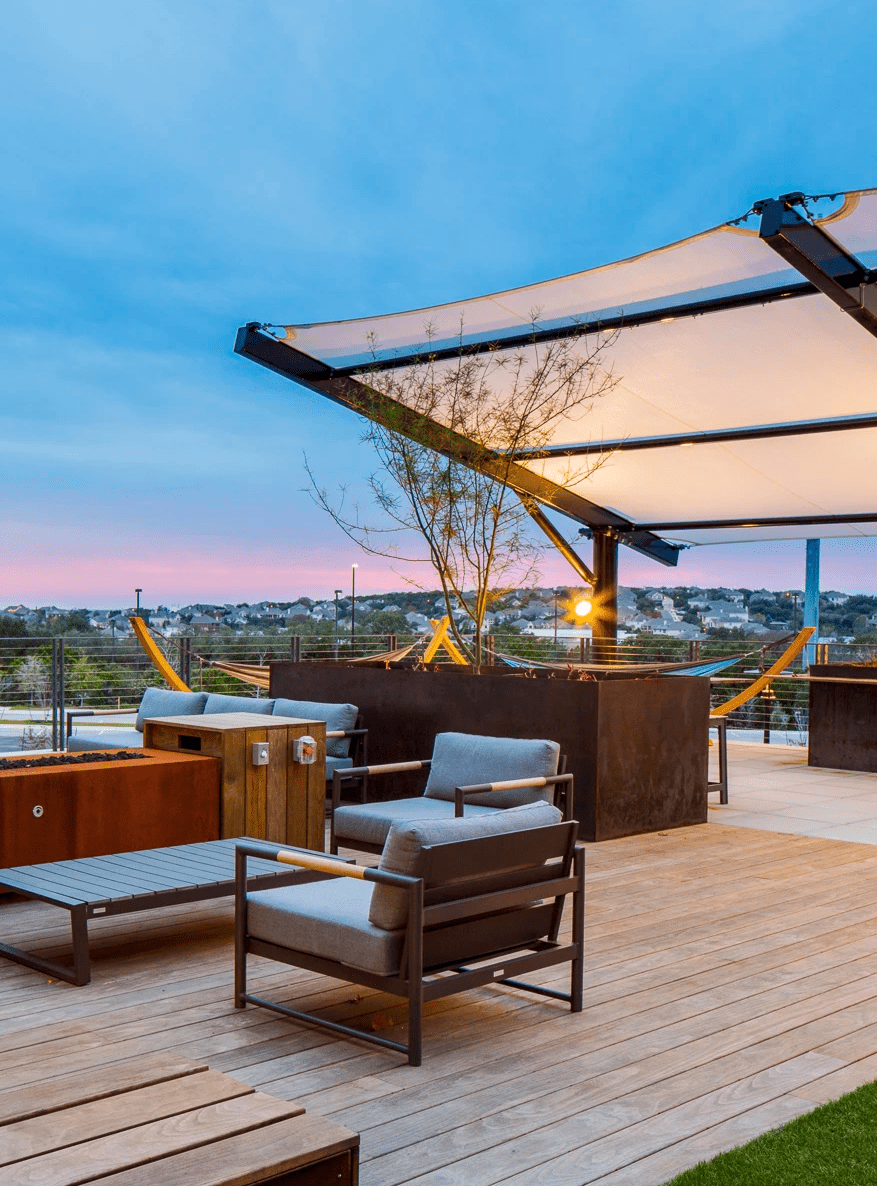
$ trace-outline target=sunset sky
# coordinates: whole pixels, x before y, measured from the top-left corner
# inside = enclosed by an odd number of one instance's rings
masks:
[[[347,481],[355,498],[372,463],[355,416],[232,354],[236,327],[246,321],[307,322],[415,308],[541,280],[647,251],[743,214],[754,200],[801,188],[810,193],[877,185],[877,91],[867,74],[877,32],[877,8],[862,0],[831,9],[807,0],[710,6],[693,2],[596,4],[548,0],[537,6],[512,0],[339,0],[321,5],[268,0],[260,5],[155,0],[146,6],[48,1],[5,7],[2,58],[5,96],[0,211],[3,262],[0,603],[125,606],[139,585],[145,605],[331,596],[358,562],[357,593],[401,589],[405,569],[359,553],[305,493],[304,453],[327,485]],[[780,589],[804,585],[804,543],[692,549],[670,570],[621,549],[622,584],[727,584]],[[822,587],[877,593],[877,541],[826,541]],[[571,572],[560,558],[546,557],[542,584],[567,583]]]

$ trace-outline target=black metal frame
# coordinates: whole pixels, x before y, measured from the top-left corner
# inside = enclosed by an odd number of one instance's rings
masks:
[[[250,845],[237,845],[235,911],[235,1008],[256,1004],[292,1018],[405,1054],[411,1066],[422,1065],[423,1003],[469,989],[498,983],[569,1002],[572,1013],[582,1010],[584,947],[584,849],[575,845],[577,822],[570,821],[502,836],[424,847],[425,877],[417,878],[374,869],[358,870],[364,880],[401,889],[408,894],[408,914],[399,974],[383,977],[345,964],[256,939],[248,933],[246,866]],[[247,954],[252,954],[408,999],[407,1043],[397,1042],[247,993]],[[498,888],[483,871],[492,872],[501,849],[497,842],[540,850],[547,843],[558,855],[525,871],[515,868],[505,886]],[[517,980],[518,974],[570,962],[570,993],[563,993]],[[573,895],[572,938],[566,945],[557,941],[565,897]],[[532,930],[519,940],[514,939],[513,920],[526,914]],[[429,872],[438,865],[444,873],[436,880]],[[488,959],[475,968],[465,965]],[[460,943],[470,948],[461,956]],[[554,899],[546,909],[543,899]]]
[[[761,215],[759,237],[816,287],[868,331],[877,337],[877,288],[874,274],[820,224],[814,223],[797,212],[796,206],[804,206],[804,194],[794,193],[756,203],[754,210]]]
[[[431,759],[414,761],[336,770],[333,776],[332,798],[330,808],[330,854],[337,854],[339,842],[335,832],[335,812],[341,805],[341,784],[346,781],[359,781],[360,805],[367,804],[369,779],[373,776],[430,769]],[[561,753],[558,764],[558,775],[521,780],[516,785],[520,787],[526,784],[535,788],[549,786],[554,788],[554,803],[562,812],[564,821],[571,819],[574,799],[574,776],[566,771],[567,757]],[[507,788],[490,783],[486,783],[455,788],[455,817],[463,816],[464,797],[479,794],[487,794]],[[378,854],[382,853],[383,845],[342,837],[341,842],[344,847],[360,852]],[[399,800],[400,805],[409,800]]]
[[[877,412],[857,415],[701,431],[645,437],[635,437],[558,445],[517,451],[513,454],[517,460],[534,460],[558,457],[563,458],[584,455],[678,447],[684,445],[736,442],[855,430],[877,427]]]

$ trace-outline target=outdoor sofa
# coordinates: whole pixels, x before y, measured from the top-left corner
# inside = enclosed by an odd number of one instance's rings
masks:
[[[102,715],[92,710],[67,710],[67,751],[88,751],[143,747],[143,720],[151,718],[240,712],[325,721],[328,733],[339,734],[326,739],[326,779],[330,782],[335,771],[352,767],[354,760],[364,761],[367,730],[360,727],[357,706],[345,703],[327,703],[292,700],[280,698],[272,699],[199,692],[186,692],[150,687],[144,691],[133,728],[113,728],[109,737],[91,738],[74,733],[72,729],[75,718]],[[351,755],[351,741],[356,745],[355,756]]]

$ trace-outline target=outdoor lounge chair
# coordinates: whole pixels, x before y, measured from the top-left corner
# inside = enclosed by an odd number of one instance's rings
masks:
[[[376,870],[303,850],[279,850],[277,861],[334,875],[317,884],[246,893],[246,858],[252,852],[246,842],[237,844],[236,893],[235,1006],[257,1005],[407,1054],[410,1065],[421,1065],[423,1002],[497,982],[568,1002],[573,1013],[581,1011],[583,978],[584,850],[576,847],[577,822],[562,820],[560,811],[545,802],[484,816],[397,822],[391,830]],[[396,1042],[247,993],[246,962],[248,953],[408,998],[408,1043]],[[518,981],[515,976],[570,961],[570,993]],[[557,941],[565,895],[573,894],[572,936],[568,943]],[[252,855],[264,856],[264,847],[253,847]]]
[[[336,771],[333,777],[331,813],[332,821],[330,851],[336,853],[339,845],[361,851],[381,853],[392,823],[401,820],[443,820],[465,813],[470,816],[491,815],[500,810],[560,797],[564,818],[570,818],[572,807],[572,775],[563,773],[565,761],[556,742],[540,739],[499,738],[458,733],[437,733],[431,759],[357,767]],[[422,797],[367,803],[368,784],[374,776],[420,770],[430,771]],[[342,783],[359,778],[361,803],[341,806],[340,799]]]

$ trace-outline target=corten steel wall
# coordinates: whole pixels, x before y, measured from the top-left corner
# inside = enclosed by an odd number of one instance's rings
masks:
[[[148,751],[144,759],[0,771],[0,867],[73,859],[212,840],[219,838],[220,762],[216,758]],[[43,808],[40,815],[34,815],[33,807]]]
[[[861,681],[877,681],[877,667],[837,664],[811,665],[810,674],[844,681],[839,683],[811,681],[810,686],[808,764],[812,766],[869,772],[877,772],[877,682],[865,683]]]
[[[511,737],[543,737],[558,741],[575,778],[575,814],[584,840],[600,840],[706,822],[709,680],[695,677],[584,681],[526,676],[489,669],[478,676],[464,670],[422,671],[281,662],[271,664],[271,695],[327,702],[346,701],[358,705],[368,729],[369,762],[428,758],[437,732],[452,731]],[[374,797],[397,798],[421,793],[424,775],[395,775],[373,781]]]

